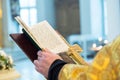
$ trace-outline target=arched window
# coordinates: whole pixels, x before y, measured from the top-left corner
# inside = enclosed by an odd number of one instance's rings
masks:
[[[37,9],[36,0],[19,0],[20,6],[20,16],[27,25],[29,25],[29,26],[34,24],[37,23]],[[20,32],[21,31],[21,27],[19,27]]]
[[[37,11],[36,4],[36,0],[19,0],[20,6],[20,15],[25,22],[26,23],[29,25],[32,25],[36,23],[37,21]]]

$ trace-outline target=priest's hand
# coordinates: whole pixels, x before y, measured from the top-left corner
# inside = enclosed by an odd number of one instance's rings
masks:
[[[46,49],[43,51],[38,51],[37,56],[38,54],[38,59],[36,60],[34,60],[35,69],[40,73],[43,74],[47,79],[48,75],[48,72],[51,65],[55,60],[60,59],[62,60],[63,59],[59,56],[53,53]]]

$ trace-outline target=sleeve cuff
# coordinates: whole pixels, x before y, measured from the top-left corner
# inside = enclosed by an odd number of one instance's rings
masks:
[[[61,68],[67,63],[62,60],[57,59],[57,60],[54,61],[50,67],[48,74],[48,80],[58,80],[58,76],[61,69]]]

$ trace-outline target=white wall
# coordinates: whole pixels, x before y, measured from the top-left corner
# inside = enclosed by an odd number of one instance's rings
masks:
[[[10,9],[11,11],[10,6],[10,0],[2,0],[2,5],[3,3],[2,7],[3,13],[3,41],[4,45],[2,46],[7,47],[12,47],[13,45],[13,41],[10,37],[9,35],[10,33],[14,33],[18,32],[17,29],[17,28],[13,21],[11,17],[11,14]]]
[[[82,30],[80,30],[82,35],[87,34],[98,36],[102,36],[103,32],[101,31],[103,31],[102,22],[102,7],[101,0],[79,0],[80,8],[80,21],[81,27],[80,25],[81,29]]]
[[[38,22],[45,20],[47,20],[54,28],[55,26],[55,15],[54,11],[55,13],[54,8],[54,0],[37,0],[37,8],[38,16],[37,14],[38,18]]]
[[[104,30],[103,28],[103,26],[102,23],[103,25],[102,17],[103,19],[102,14],[102,10],[103,12],[102,8],[102,4],[101,0],[90,0],[90,2],[91,10],[90,8],[91,14],[91,34],[99,37],[100,36],[104,36],[102,35]]]
[[[91,25],[90,18],[91,20],[90,9],[90,0],[79,0],[80,12],[80,27],[81,31],[80,29],[81,33],[82,34],[84,35],[85,34],[91,34]]]
[[[103,17],[102,12],[102,5],[100,1],[102,0],[79,0],[80,6],[80,20],[81,28],[81,32],[83,35],[86,34],[99,35],[103,35],[104,31],[103,33],[104,29],[108,29],[106,30],[107,32],[107,37],[109,41],[111,41],[117,36],[120,34],[120,0],[103,0],[106,1],[107,16],[106,20],[107,18],[107,28],[105,28],[103,27],[102,18]]]
[[[120,34],[120,0],[106,0],[107,2],[107,15],[108,29],[108,34],[107,37],[108,35],[108,40],[112,41],[114,38]]]

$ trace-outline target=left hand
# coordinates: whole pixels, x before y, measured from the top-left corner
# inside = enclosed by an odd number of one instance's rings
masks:
[[[36,60],[34,60],[34,64],[37,71],[42,74],[47,78],[48,76],[48,72],[51,65],[56,59],[61,59],[61,60],[63,59],[59,56],[53,53],[46,49],[43,51],[38,51],[37,56],[38,54],[38,59]]]

